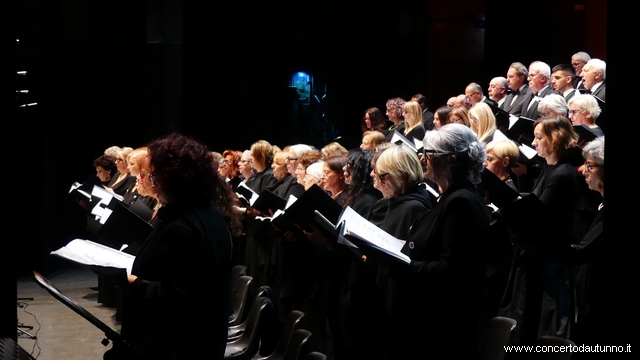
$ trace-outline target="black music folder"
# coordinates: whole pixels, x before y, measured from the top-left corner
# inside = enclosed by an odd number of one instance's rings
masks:
[[[270,210],[274,212],[274,214],[276,210],[283,210],[287,204],[287,200],[275,194],[271,190],[265,189],[254,202],[251,207],[259,211],[263,214],[270,215]]]
[[[318,186],[314,184],[280,215],[271,219],[271,223],[283,232],[295,229],[295,223],[306,231],[313,231],[308,224],[312,223],[318,228],[323,230],[324,226],[318,223],[316,216],[316,210],[332,224],[336,224],[343,208],[323,190]]]
[[[574,131],[578,134],[579,138],[579,141],[583,141],[583,140],[588,143],[598,137],[596,133],[590,128],[586,125],[584,124],[580,124],[582,125],[574,125],[573,127]]]
[[[481,182],[479,186],[480,191],[484,196],[484,192],[488,192],[491,202],[499,209],[504,207],[518,198],[520,192],[518,192],[509,186],[488,169],[484,168],[481,174]]]
[[[546,207],[535,194],[530,193],[511,202],[494,213],[495,218],[509,228],[529,230],[539,229],[540,231],[548,222],[548,217]]]
[[[139,348],[138,348],[124,339],[121,335],[66,295],[57,288],[46,278],[36,271],[33,271],[34,277],[37,284],[48,291],[52,296],[88,321],[99,329],[104,332],[107,339],[102,340],[103,345],[107,345],[109,340],[113,342],[115,347],[117,345],[124,347],[130,353],[137,356],[138,359],[148,359]]]
[[[510,121],[510,114],[497,106],[489,103],[487,103],[491,109],[495,117],[496,121],[496,126],[500,131],[505,132],[509,129]]]
[[[115,248],[119,248],[126,244],[129,245],[136,243],[140,244],[144,242],[153,229],[153,226],[147,221],[134,212],[122,202],[118,200],[112,199],[110,203],[103,208],[103,214],[99,216],[99,220],[93,220],[99,224],[92,224],[93,231],[99,239]],[[99,207],[103,205],[103,204],[97,206]]]
[[[534,128],[533,126],[534,120],[526,117],[521,116],[511,123],[508,129],[506,134],[508,138],[514,141],[519,142],[532,142],[534,138]]]

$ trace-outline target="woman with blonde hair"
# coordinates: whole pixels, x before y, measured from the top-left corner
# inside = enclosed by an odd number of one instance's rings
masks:
[[[374,150],[377,145],[386,142],[386,137],[382,132],[378,131],[364,131],[362,138],[362,142],[359,149],[366,150]]]
[[[485,144],[489,142],[493,139],[493,135],[496,129],[496,119],[490,107],[485,102],[479,102],[473,105],[469,111],[470,128],[476,133],[479,141],[485,143]]]
[[[422,124],[422,109],[419,104],[415,101],[409,101],[404,104],[402,108],[402,114],[405,120],[405,128],[403,134],[408,140],[413,141],[414,139],[421,140],[423,139],[425,132],[424,128]]]
[[[128,169],[127,156],[134,150],[130,147],[125,147],[117,151],[117,155],[115,159],[115,163],[118,171],[116,172],[107,186],[107,190],[108,190],[118,195],[122,196],[129,190],[135,186],[136,182],[135,177],[131,176]]]

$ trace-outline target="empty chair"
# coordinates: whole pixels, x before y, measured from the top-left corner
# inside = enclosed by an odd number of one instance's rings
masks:
[[[232,294],[233,314],[229,318],[229,326],[234,326],[239,324],[246,319],[247,309],[250,305],[246,303],[249,297],[251,281],[252,283],[253,277],[244,275],[238,277],[234,284]]]
[[[530,360],[567,360],[571,359],[572,352],[568,351],[564,352],[557,352],[547,351],[545,352],[537,352],[533,353],[527,358]],[[562,338],[551,336],[542,336],[535,341],[535,346],[550,346],[548,347],[557,346],[561,347],[564,346],[575,346],[575,343],[570,340]]]
[[[256,299],[261,297],[266,298],[271,300],[273,306],[275,307],[273,299],[273,293],[272,289],[268,286],[261,286],[258,290],[256,295],[251,297],[245,295],[245,300],[244,309],[250,308],[252,303],[250,302],[251,298]],[[228,336],[227,341],[232,341],[238,339],[242,334],[245,330],[247,324],[246,319],[246,315],[235,325],[230,325],[228,331]],[[276,315],[278,310],[275,310]],[[251,292],[248,289],[247,292]],[[235,313],[235,307],[234,309],[234,315]],[[246,310],[243,311],[246,312]]]
[[[272,354],[267,356],[254,356],[253,360],[270,360],[283,359],[286,353],[294,332],[297,328],[301,320],[304,316],[304,312],[293,310],[289,314],[286,320],[279,339],[277,346]],[[262,352],[262,347],[259,351]]]
[[[231,275],[231,281],[232,285],[240,276],[248,275],[247,272],[247,267],[243,265],[236,265],[232,268]]]
[[[311,352],[304,357],[304,360],[326,360],[327,358],[328,357],[324,354],[320,352],[314,352]]]
[[[512,330],[514,329],[517,323],[514,319],[504,317],[496,316],[489,321],[485,330],[478,354],[478,360],[502,360],[505,355],[505,346],[509,345]]]
[[[293,332],[286,351],[283,357],[277,360],[303,360],[303,356],[308,352],[306,349],[306,344],[308,340],[312,334],[310,331],[303,329],[298,329]]]
[[[270,321],[274,316],[274,311],[273,304],[269,298],[259,297],[254,302],[247,318],[245,322],[246,326],[241,336],[234,340],[227,342],[225,353],[225,359],[243,360],[252,358],[258,351],[260,344],[261,337],[260,335],[263,329]]]

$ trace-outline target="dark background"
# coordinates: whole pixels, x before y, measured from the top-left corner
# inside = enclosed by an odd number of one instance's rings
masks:
[[[551,65],[570,62],[571,55],[581,50],[608,62],[609,117],[618,120],[617,107],[628,93],[623,90],[628,83],[622,69],[630,67],[626,44],[628,10],[603,0],[543,0],[535,2],[442,0],[336,4],[305,2],[292,7],[273,3],[211,4],[207,1],[141,1],[23,0],[5,5],[8,16],[3,44],[8,58],[15,60],[13,68],[3,67],[3,119],[13,125],[5,135],[15,144],[4,157],[12,160],[5,172],[5,191],[14,194],[17,210],[10,206],[7,228],[6,274],[21,274],[34,268],[46,274],[60,265],[47,254],[77,236],[77,220],[65,195],[73,181],[83,181],[94,173],[92,161],[111,145],[138,147],[157,137],[176,131],[194,136],[219,153],[228,148],[243,150],[261,138],[281,147],[299,142],[322,146],[338,135],[359,145],[360,123],[365,109],[375,106],[384,111],[386,99],[399,96],[408,99],[417,92],[425,95],[431,110],[443,105],[449,97],[461,94],[468,83],[477,81],[486,90],[491,77],[504,76],[511,62],[541,60]],[[309,106],[300,105],[288,82],[298,70],[314,76],[313,92],[321,101],[312,100]],[[629,306],[625,244],[620,237],[620,294],[615,295],[622,308]],[[607,131],[609,160],[621,148],[626,132],[614,120]],[[15,319],[15,276],[7,276],[1,311]],[[6,321],[3,334],[15,335],[14,322]],[[17,104],[37,102],[37,106],[16,110]],[[607,189],[608,203],[613,203],[616,188]],[[16,98],[14,90],[28,88],[30,93]],[[15,70],[27,70],[27,76],[14,76]],[[609,168],[609,180],[619,170]]]

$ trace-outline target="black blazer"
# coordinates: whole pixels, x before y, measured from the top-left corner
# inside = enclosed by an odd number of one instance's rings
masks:
[[[502,105],[502,109],[511,114],[515,116],[520,116],[522,113],[522,108],[527,106],[530,99],[532,92],[528,85],[525,85],[523,89],[522,89],[520,93],[512,104],[511,103],[514,97],[513,93],[508,95]]]
[[[427,108],[422,112],[423,120],[423,126],[425,130],[433,130],[434,124],[433,125],[434,117],[434,113],[432,112]]]
[[[539,100],[537,100],[530,106],[528,106],[531,101],[537,94],[532,93],[529,97],[528,101],[527,101],[526,105],[523,105],[523,110],[521,116],[523,116],[534,120],[538,119],[541,115],[538,111]],[[550,94],[554,94],[561,95],[554,90],[550,86],[546,86],[543,90],[539,92],[537,96],[540,98],[543,98]]]
[[[604,101],[606,101],[605,95],[606,93],[606,83],[604,82],[591,94],[599,98]]]

